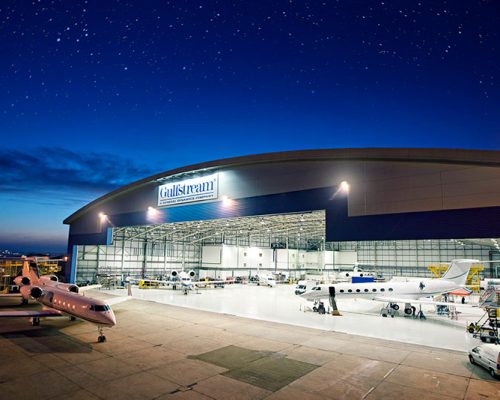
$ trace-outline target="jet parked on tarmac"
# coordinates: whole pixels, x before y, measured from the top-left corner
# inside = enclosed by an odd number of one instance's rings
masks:
[[[395,281],[367,283],[348,283],[316,285],[312,289],[307,291],[300,296],[310,301],[325,299],[329,299],[334,312],[338,314],[336,302],[336,298],[363,298],[385,302],[388,302],[391,308],[395,310],[399,309],[398,303],[405,304],[404,312],[408,315],[414,313],[415,310],[412,304],[422,304],[449,305],[455,303],[441,302],[437,302],[426,298],[446,293],[458,288],[464,287],[470,269],[473,264],[479,263],[478,260],[458,259],[452,261],[449,268],[441,278],[437,279],[427,278],[423,278],[416,281],[400,282]]]
[[[45,277],[44,278],[38,277],[37,273],[30,266],[30,262],[26,259],[24,262],[22,276],[15,277],[15,283],[20,286],[20,292],[24,299],[28,300],[30,296],[32,297],[43,306],[42,310],[0,311],[0,317],[29,317],[33,326],[40,325],[40,317],[57,317],[67,315],[72,319],[79,318],[97,325],[99,333],[98,341],[103,343],[106,339],[103,333],[103,327],[112,327],[117,323],[113,311],[108,304],[100,300],[87,297],[78,294],[78,286],[70,284],[64,284]]]

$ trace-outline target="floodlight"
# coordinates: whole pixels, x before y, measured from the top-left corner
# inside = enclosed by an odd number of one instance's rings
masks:
[[[349,183],[346,181],[342,181],[340,184],[340,190],[345,193],[348,193],[349,191],[349,187],[350,189]]]

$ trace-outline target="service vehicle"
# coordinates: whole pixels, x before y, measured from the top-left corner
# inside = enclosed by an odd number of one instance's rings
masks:
[[[472,364],[476,364],[481,366],[485,368],[489,372],[492,377],[497,378],[500,373],[500,346],[495,344],[483,344],[473,348],[469,352],[469,359]]]

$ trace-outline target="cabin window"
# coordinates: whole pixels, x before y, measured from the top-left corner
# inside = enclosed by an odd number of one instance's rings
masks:
[[[381,288],[380,291],[383,292],[385,291],[385,288]]]
[[[393,290],[394,289],[390,288],[387,290],[392,292]]]
[[[373,288],[372,291],[375,292],[378,290],[375,288]]]
[[[355,291],[359,293],[360,291],[360,289],[355,289],[357,290]]]
[[[341,288],[340,293],[344,293],[344,289],[342,289]]]
[[[352,291],[352,289],[348,289],[348,292],[351,293]]]
[[[364,289],[365,293],[366,292],[370,291],[368,289]]]

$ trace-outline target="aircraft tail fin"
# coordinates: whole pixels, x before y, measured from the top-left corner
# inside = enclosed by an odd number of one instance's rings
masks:
[[[454,282],[455,283],[460,286],[465,285],[467,277],[469,273],[470,269],[473,264],[479,263],[479,260],[463,259],[457,259],[452,261],[448,269],[441,278],[442,279]]]
[[[34,285],[32,284],[37,284],[39,280],[39,277],[36,271],[29,260],[24,260],[23,264],[22,275],[24,277],[28,278],[29,280],[29,284]]]

